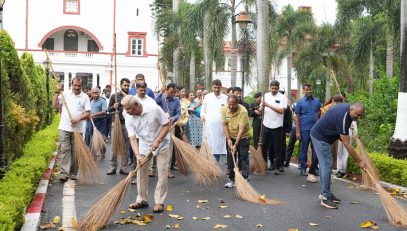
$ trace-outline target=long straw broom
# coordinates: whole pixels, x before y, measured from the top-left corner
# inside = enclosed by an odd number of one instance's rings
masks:
[[[119,112],[116,108],[114,120],[113,125],[114,123],[114,125],[112,142],[114,158],[117,160],[118,155],[121,154],[122,158],[122,161],[125,160],[126,155],[127,151],[126,150],[126,146],[122,129]],[[117,73],[116,52],[116,34],[114,34],[114,70],[115,86],[117,86]],[[115,103],[118,103],[118,98],[117,93],[118,95],[117,87],[115,87]]]
[[[122,180],[111,189],[100,199],[96,203],[87,213],[84,218],[82,218],[79,224],[79,230],[97,230],[107,225],[109,221],[121,203],[124,199],[130,186],[132,181],[132,177],[135,176],[140,167],[140,164],[135,169],[131,171],[127,177]],[[152,151],[148,151],[150,152],[143,158],[142,165],[143,165],[151,159],[152,155]]]
[[[92,118],[90,120],[93,126],[93,134],[91,144],[91,152],[97,156],[99,156],[104,159],[105,157],[106,148],[105,143],[105,138],[102,134],[96,127]]]
[[[204,126],[203,131],[202,138],[201,147],[199,151],[199,155],[206,157],[208,160],[215,164],[217,164],[217,162],[211,149],[206,137],[205,128]]]
[[[75,150],[76,156],[76,160],[74,160],[78,162],[78,176],[80,180],[81,184],[103,183],[103,176],[94,159],[93,156],[88,147],[82,138],[75,124],[73,127]],[[48,54],[47,50],[45,50],[46,57],[49,62],[54,79],[58,79],[53,68],[53,66]],[[72,116],[65,99],[64,93],[59,95],[61,95],[64,105],[67,110],[68,114],[70,120],[72,120]]]
[[[264,113],[264,109],[261,114],[262,116],[260,134],[260,143],[259,141],[257,150],[251,145],[249,146],[250,154],[251,152],[253,158],[251,159],[254,160],[250,162],[250,168],[249,166],[250,172],[256,172],[259,174],[265,174],[267,170],[267,164],[264,160],[262,150],[262,135],[263,125]]]
[[[250,185],[246,179],[244,179],[239,170],[236,163],[235,157],[235,153],[231,153],[234,165],[235,181],[235,190],[236,194],[240,199],[254,203],[260,204],[275,205],[284,204],[285,202],[279,200],[266,198],[266,196],[265,195],[261,195]]]
[[[187,166],[195,180],[202,185],[215,185],[218,181],[218,177],[222,175],[222,171],[218,165],[208,160],[205,156],[199,155],[198,150],[189,144],[184,142],[176,137],[171,133],[171,138],[174,143],[175,149],[178,149],[178,153],[182,158],[186,166]]]

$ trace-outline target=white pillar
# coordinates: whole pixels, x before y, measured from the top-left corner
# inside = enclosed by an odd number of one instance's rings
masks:
[[[98,73],[97,72],[93,72],[92,75],[92,87],[97,87],[97,77]]]
[[[65,91],[69,90],[69,72],[64,72],[64,91]]]

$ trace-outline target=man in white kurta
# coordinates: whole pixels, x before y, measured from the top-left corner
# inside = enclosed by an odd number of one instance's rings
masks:
[[[221,111],[222,107],[226,106],[227,100],[227,96],[221,93],[222,84],[220,80],[217,79],[212,82],[212,88],[213,92],[208,94],[204,96],[203,104],[201,110],[201,118],[204,124],[204,129],[205,135],[211,149],[214,154],[216,160],[219,161],[221,154],[225,155],[227,153],[226,146],[226,138],[224,132],[223,133],[222,115]]]
[[[155,204],[153,212],[160,212],[164,211],[164,201],[167,194],[168,186],[168,150],[170,138],[168,132],[170,125],[169,121],[162,109],[148,102],[142,104],[138,98],[136,97],[129,95],[122,99],[122,104],[127,113],[125,120],[126,127],[129,136],[132,149],[136,156],[138,165],[142,165],[137,173],[137,185],[138,195],[135,203],[130,204],[128,208],[137,209],[149,206],[148,205],[148,171],[150,159],[147,163],[142,163],[144,158],[149,153],[150,149],[156,157],[157,163],[158,180],[157,183],[154,196]],[[137,142],[136,133],[138,137],[138,141]]]

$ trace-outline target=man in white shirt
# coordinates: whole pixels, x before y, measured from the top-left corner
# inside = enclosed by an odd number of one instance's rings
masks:
[[[227,105],[227,96],[221,93],[222,84],[220,80],[217,79],[212,81],[212,88],[213,92],[208,94],[204,96],[203,104],[201,110],[201,119],[204,125],[205,135],[212,152],[213,152],[216,160],[219,161],[221,154],[225,155],[227,153],[226,146],[226,139],[225,135],[223,131],[222,114],[221,108]]]
[[[72,80],[72,91],[62,92],[60,88],[54,93],[56,93],[53,99],[53,105],[55,109],[62,107],[61,117],[59,127],[59,141],[61,146],[60,153],[60,170],[59,179],[61,182],[65,182],[70,178],[75,180],[78,170],[78,165],[74,145],[73,125],[74,127],[75,125],[79,132],[84,131],[85,121],[89,116],[91,111],[90,101],[88,95],[82,92],[82,81],[80,77],[74,77]],[[70,113],[73,119],[69,118],[68,112],[65,104],[63,101],[61,94],[63,94]]]
[[[269,157],[270,165],[269,169],[273,171],[275,175],[279,175],[280,172],[284,172],[283,164],[284,158],[282,154],[283,130],[283,121],[285,108],[287,107],[287,99],[284,95],[279,92],[279,82],[276,80],[272,80],[270,83],[270,92],[264,95],[263,104],[265,108],[264,113],[263,126],[263,142],[262,147],[263,157],[267,164],[267,156]]]
[[[142,104],[138,98],[130,95],[129,95],[123,98],[122,103],[124,110],[126,110],[128,114],[126,115],[125,122],[133,152],[136,154],[138,166],[142,163],[144,156],[151,150],[153,151],[153,155],[156,156],[157,162],[158,179],[154,195],[155,203],[153,212],[159,213],[164,211],[164,201],[167,194],[168,186],[168,150],[170,137],[169,136],[168,131],[170,127],[170,123],[167,117],[161,108],[154,106],[147,102]],[[129,205],[129,208],[134,209],[138,209],[148,207],[148,170],[150,159],[149,162],[142,164],[137,174],[137,186],[138,194],[136,202]],[[136,133],[139,139],[137,142]]]

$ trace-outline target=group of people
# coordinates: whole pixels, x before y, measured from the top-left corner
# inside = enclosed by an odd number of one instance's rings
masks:
[[[176,169],[173,144],[168,133],[173,132],[175,136],[188,142],[196,148],[200,148],[203,138],[207,141],[216,161],[220,161],[222,155],[227,155],[226,160],[228,168],[229,181],[225,185],[226,189],[235,187],[232,154],[236,157],[238,167],[245,179],[249,181],[249,145],[252,143],[256,149],[260,143],[264,159],[268,169],[276,175],[282,174],[285,167],[289,166],[296,140],[301,142],[299,161],[300,176],[308,176],[307,181],[316,182],[320,175],[321,189],[320,202],[322,206],[335,209],[340,201],[330,190],[330,181],[333,162],[332,147],[336,140],[341,139],[338,150],[346,150],[363,168],[363,163],[351,146],[350,131],[352,122],[364,115],[364,106],[360,103],[346,104],[342,95],[336,95],[324,107],[312,93],[312,85],[303,84],[304,97],[293,104],[279,87],[278,80],[271,80],[269,90],[266,94],[256,93],[252,104],[247,104],[242,97],[242,89],[238,87],[231,88],[225,93],[220,80],[213,80],[210,94],[207,90],[188,91],[171,83],[164,87],[156,94],[148,87],[142,74],[138,74],[133,82],[123,77],[114,94],[110,95],[111,89],[103,89],[105,98],[100,95],[100,90],[92,87],[90,97],[81,91],[81,78],[72,79],[72,91],[66,92],[57,91],[54,100],[55,108],[62,107],[60,124],[61,162],[61,172],[58,178],[63,182],[70,178],[75,178],[77,170],[73,148],[72,124],[76,125],[80,131],[85,131],[86,140],[91,141],[93,125],[108,137],[114,137],[114,133],[110,134],[108,127],[119,125],[112,122],[112,115],[117,112],[120,117],[120,123],[129,155],[122,155],[119,161],[113,151],[110,160],[110,168],[106,175],[115,175],[120,161],[119,173],[126,175],[129,171],[128,166],[135,162],[141,166],[136,179],[131,183],[137,184],[138,194],[136,202],[129,205],[129,208],[136,209],[148,206],[148,177],[159,176],[154,196],[155,200],[154,212],[162,212],[164,208],[163,204],[167,193],[168,179],[174,177],[170,170]],[[338,178],[346,172],[347,152],[338,151]],[[72,115],[70,121],[61,96],[63,94]],[[310,146],[312,151],[309,169],[307,173],[307,153]],[[144,163],[144,157],[151,151],[155,157],[151,160]],[[86,129],[83,128],[85,121],[88,125]],[[104,160],[104,153],[99,155]],[[288,145],[285,143],[288,136]]]

